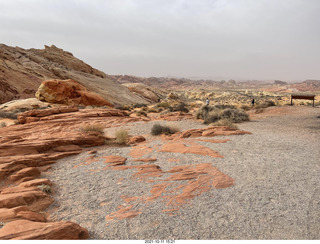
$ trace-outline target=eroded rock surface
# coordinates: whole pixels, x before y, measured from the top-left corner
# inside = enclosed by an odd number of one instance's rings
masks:
[[[106,106],[113,107],[113,104],[108,101],[97,94],[88,90],[88,89],[76,81],[69,79],[67,80],[51,80],[43,81],[37,91],[35,95],[39,100],[45,102],[62,104],[71,105],[73,104],[78,105],[85,105]]]
[[[75,223],[67,222],[53,222],[47,223],[46,217],[40,212],[45,210],[53,201],[51,194],[52,183],[47,179],[39,179],[41,172],[47,170],[50,164],[55,164],[55,160],[82,152],[83,148],[104,145],[106,138],[102,133],[95,131],[84,131],[83,126],[90,124],[102,124],[105,128],[139,119],[130,118],[125,112],[113,109],[103,109],[81,110],[75,107],[62,107],[39,110],[33,110],[22,113],[17,117],[21,124],[0,128],[0,222],[6,223],[4,227],[0,229],[0,239],[84,239],[88,238],[88,232]]]

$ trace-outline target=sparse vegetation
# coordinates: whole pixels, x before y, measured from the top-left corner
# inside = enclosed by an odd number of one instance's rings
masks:
[[[16,111],[12,112],[0,111],[0,118],[6,118],[13,119],[17,119],[17,113]]]
[[[173,134],[179,131],[179,129],[177,127],[166,125],[165,126],[157,123],[155,124],[154,124],[151,130],[151,134],[154,135],[167,134],[167,135],[169,134]]]
[[[275,102],[270,100],[266,100],[268,101],[264,101],[263,103],[257,105],[256,108],[256,109],[265,108],[272,106],[276,106]]]
[[[238,126],[233,123],[230,119],[226,118],[224,119],[219,120],[216,122],[212,124],[215,126],[226,126],[231,129],[239,129]]]
[[[189,112],[189,109],[188,109],[186,104],[182,102],[178,104],[173,106],[171,110],[173,112],[179,111],[187,113]]]
[[[196,118],[199,119],[203,119],[205,124],[215,123],[216,122],[222,119],[228,119],[234,123],[239,123],[245,121],[249,121],[249,116],[244,110],[238,109],[234,106],[230,105],[217,105],[215,106],[204,106],[199,109],[196,114]]]
[[[136,115],[140,116],[144,116],[147,117],[147,113],[145,111],[141,110],[139,111],[138,112],[137,110]]]
[[[40,190],[46,193],[50,194],[51,192],[51,186],[44,184],[37,186]]]
[[[171,105],[167,102],[160,102],[162,103],[158,103],[156,106],[159,108],[169,108],[170,106]]]
[[[81,126],[81,131],[86,132],[88,132],[93,131],[98,132],[102,134],[104,134],[104,126],[100,124],[88,124],[84,125],[82,128]]]
[[[122,144],[127,144],[129,137],[128,130],[123,128],[120,128],[120,129],[116,131],[115,135],[117,143]]]
[[[132,107],[128,105],[118,105],[114,107],[116,108],[115,109],[123,110],[127,111],[131,111],[132,109]]]
[[[147,105],[146,104],[138,103],[136,104],[135,105],[134,103],[133,108],[140,108],[147,107]]]
[[[159,111],[159,109],[153,108],[148,108],[148,112],[151,113],[158,113]]]
[[[0,124],[0,128],[6,127],[8,125],[4,122],[1,122]]]

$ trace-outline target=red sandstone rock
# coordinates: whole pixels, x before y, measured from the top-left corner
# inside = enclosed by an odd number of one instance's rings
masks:
[[[88,231],[77,224],[70,222],[52,222],[46,223],[36,222],[25,220],[17,220],[6,224],[0,231],[0,239],[5,240],[68,240],[87,239],[89,236]]]
[[[136,144],[141,142],[146,141],[145,137],[141,136],[134,136],[130,138],[128,142],[128,144]]]
[[[112,156],[106,156],[105,159],[106,157],[105,163],[109,164],[107,165],[110,166],[115,166],[124,165],[126,160],[128,159],[120,156],[114,156],[110,155]]]
[[[19,179],[26,177],[36,177],[40,175],[40,170],[38,168],[32,167],[28,167],[23,169],[22,169],[9,176],[8,179],[11,182],[13,182]]]
[[[49,80],[42,82],[38,90],[35,95],[41,101],[45,101],[50,103],[67,104],[75,104],[103,106],[108,106],[113,107],[113,104],[103,98],[99,95],[90,91],[85,87],[76,81],[70,79],[68,80]]]
[[[45,216],[39,213],[32,211],[30,211],[29,207],[25,206],[18,206],[20,207],[10,208],[0,208],[0,221],[2,222],[6,222],[19,219],[25,219],[33,221],[42,222],[46,222],[46,220]]]

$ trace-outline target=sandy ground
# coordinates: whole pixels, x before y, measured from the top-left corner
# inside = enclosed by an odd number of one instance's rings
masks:
[[[231,139],[224,143],[213,143],[202,141],[198,143],[221,153],[224,158],[214,158],[204,155],[169,153],[154,151],[145,153],[144,158],[157,158],[155,163],[165,170],[180,165],[192,165],[202,163],[210,163],[219,170],[235,180],[235,185],[222,189],[213,188],[200,194],[183,205],[176,212],[170,212],[166,201],[162,199],[146,202],[126,200],[131,197],[148,197],[153,186],[164,182],[164,178],[158,178],[153,182],[140,181],[132,176],[137,172],[133,169],[124,170],[104,169],[105,165],[102,160],[90,160],[91,155],[86,152],[79,155],[63,159],[53,166],[53,170],[44,175],[55,183],[54,190],[55,202],[48,211],[52,220],[73,221],[88,229],[92,239],[118,240],[127,239],[174,239],[178,240],[195,239],[201,240],[220,239],[320,239],[320,109],[308,107],[286,107],[282,108],[268,108],[264,113],[255,115],[251,122],[239,124],[240,129],[252,132],[252,134],[221,137],[217,137],[213,139]],[[140,164],[130,155],[131,147],[118,147],[104,146],[97,149],[96,158],[111,155],[127,157],[126,165]],[[127,127],[132,135],[149,135],[153,122],[147,123],[136,123]],[[182,130],[205,127],[201,123],[194,121],[179,121],[174,123]],[[116,210],[133,207],[131,212],[135,217],[122,219],[110,218]],[[161,146],[161,140],[157,137],[149,144],[153,147]],[[110,128],[106,133],[111,135],[116,129]]]

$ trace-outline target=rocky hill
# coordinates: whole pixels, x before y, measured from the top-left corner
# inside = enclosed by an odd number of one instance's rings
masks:
[[[297,89],[298,91],[307,92],[313,92],[320,91],[320,80],[305,80],[304,82],[292,84],[291,87]]]
[[[73,54],[55,46],[47,46],[43,49],[25,49],[17,47],[11,47],[0,43],[0,104],[16,99],[27,98],[34,97],[37,90],[41,83],[45,80],[58,79],[62,80],[69,79],[75,80],[84,86],[89,90],[98,94],[105,99],[114,104],[143,103],[149,102],[140,95],[130,92],[128,88],[107,78],[106,74],[94,68],[73,56]]]

